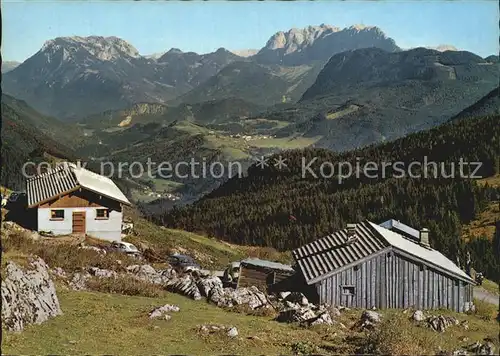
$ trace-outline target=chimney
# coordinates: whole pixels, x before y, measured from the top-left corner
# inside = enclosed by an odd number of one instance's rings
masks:
[[[429,230],[426,228],[424,228],[420,230],[420,245],[426,248],[430,248],[429,239]]]
[[[348,238],[352,238],[355,234],[356,226],[357,225],[353,223],[349,223],[348,225],[347,223],[347,232]]]

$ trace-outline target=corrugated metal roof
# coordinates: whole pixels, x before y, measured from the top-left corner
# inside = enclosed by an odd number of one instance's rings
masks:
[[[469,281],[474,281],[454,263],[438,251],[426,248],[411,240],[399,234],[381,226],[368,221],[356,225],[356,241],[346,245],[347,237],[347,229],[341,230],[332,234],[314,241],[297,249],[292,252],[293,257],[299,266],[305,279],[308,284],[316,283],[334,273],[341,268],[355,263],[387,248],[399,251],[409,257],[414,257],[429,266]]]
[[[81,187],[110,198],[126,204],[131,204],[126,197],[111,179],[97,174],[71,163],[64,162],[55,168],[35,177],[28,179],[27,186],[28,206],[32,207],[63,194],[73,191]]]
[[[244,260],[243,261],[242,259],[241,264],[252,265],[267,268],[280,270],[289,271],[291,272],[295,270],[289,265],[287,265],[275,262],[264,260],[263,260],[256,258],[249,258]]]
[[[352,242],[347,244],[346,241],[348,240],[347,229],[341,230],[307,244],[297,249],[292,252],[294,258],[298,264],[307,282],[312,283],[320,277],[328,273],[348,265],[382,250],[388,246],[387,242],[375,233],[370,227],[368,222],[363,222],[356,225],[356,239]]]
[[[73,190],[78,189],[79,185],[75,175],[66,165],[60,165],[57,167],[47,171],[47,172],[27,180],[27,188],[28,206],[34,206],[51,198]]]
[[[126,197],[122,192],[110,178],[100,175],[88,170],[73,164],[69,164],[72,168],[77,180],[82,187],[92,191],[106,196],[110,198],[121,202],[127,204],[131,204]]]
[[[393,247],[423,260],[441,269],[464,278],[472,281],[471,277],[469,276],[454,263],[437,250],[426,248],[416,243],[405,238],[399,234],[378,225],[370,222],[370,225]]]

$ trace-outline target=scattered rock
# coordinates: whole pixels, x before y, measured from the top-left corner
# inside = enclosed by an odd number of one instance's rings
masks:
[[[324,324],[331,325],[334,323],[329,313],[325,311],[315,318],[311,320],[308,320],[309,325],[311,326]]]
[[[238,331],[235,327],[231,326],[227,326],[218,324],[205,324],[201,325],[198,325],[198,331],[204,334],[209,334],[218,333],[222,332],[231,337],[235,337],[238,335]]]
[[[66,273],[62,268],[58,267],[55,268],[50,271],[56,276],[63,279],[67,278],[67,274]]]
[[[1,288],[2,307],[1,308],[2,323],[8,330],[15,331],[22,331],[27,324],[40,324],[52,317],[62,314],[56,292],[54,284],[50,278],[48,267],[42,259],[38,258],[34,258],[29,261],[29,268],[24,270],[14,262],[8,262],[2,277]]]
[[[175,305],[167,304],[165,305],[157,308],[153,310],[149,313],[149,318],[152,319],[162,317],[167,313],[172,312],[179,312],[180,308]],[[167,320],[171,318],[168,316],[169,317]]]
[[[457,325],[460,323],[459,322],[456,318],[452,317],[448,317],[441,315],[437,316],[431,316],[426,319],[429,327],[438,332],[444,332],[449,326],[453,325]]]
[[[303,306],[307,306],[309,303],[308,299],[301,293],[299,292],[291,292],[285,299],[285,300],[290,302],[299,304]]]
[[[376,324],[380,323],[381,319],[381,318],[380,314],[374,311],[370,310],[364,310],[362,314],[360,320],[352,327],[354,328],[358,328],[363,329],[367,328],[371,329],[375,327]]]
[[[236,327],[231,327],[227,332],[227,334],[228,336],[233,338],[238,336],[238,331]]]
[[[144,281],[148,283],[157,284],[163,284],[168,282],[168,277],[164,276],[162,272],[159,272],[150,265],[147,264],[143,265],[133,265],[127,267],[127,271],[133,276],[138,279]]]
[[[413,313],[412,318],[412,319],[418,322],[425,320],[425,317],[423,311],[419,310],[417,310]]]
[[[291,293],[291,292],[286,291],[284,292],[280,292],[278,295],[279,299],[281,299],[282,300],[287,298]]]
[[[115,271],[105,269],[101,269],[97,267],[90,267],[88,270],[90,274],[96,277],[103,278],[116,278],[117,274]]]
[[[95,246],[84,245],[83,243],[78,246],[78,249],[92,250],[104,255],[107,253],[106,250],[99,248]]]
[[[310,308],[306,307],[302,307],[297,309],[288,309],[280,312],[276,320],[280,322],[289,322],[287,323],[296,322],[303,323],[313,319],[317,318],[316,314]]]
[[[468,321],[466,320],[463,321],[459,324],[465,329],[463,330],[468,330],[469,328]]]
[[[368,321],[375,324],[380,322],[380,314],[376,312],[368,310],[366,310],[362,313],[361,318],[362,320],[367,321]]]
[[[468,354],[466,350],[463,350],[459,349],[461,350],[456,350],[452,352],[452,356],[467,356]]]
[[[488,341],[483,344],[482,345],[479,341],[469,346],[468,349],[473,352],[477,355],[495,355],[495,347],[493,343],[489,341]]]
[[[70,288],[74,290],[85,290],[86,288],[86,281],[91,278],[91,276],[88,272],[83,273],[75,272],[72,279],[69,283]]]
[[[334,318],[340,316],[341,314],[340,310],[337,308],[333,306],[328,308],[328,312],[329,312],[331,317]]]

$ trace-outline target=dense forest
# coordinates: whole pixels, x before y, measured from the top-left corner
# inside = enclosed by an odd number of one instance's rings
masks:
[[[47,131],[58,126],[56,125],[65,126],[53,118],[53,122],[41,116],[30,115],[30,112],[19,105],[19,101],[8,101],[9,97],[3,96],[1,106],[2,111],[1,154],[1,168],[0,181],[2,185],[13,189],[24,190],[26,178],[23,174],[23,165],[28,162],[38,163],[44,161],[49,161],[55,158],[74,159],[74,155],[71,149],[61,143],[61,139],[56,139],[42,131],[33,121],[39,119],[39,124],[47,123]],[[35,173],[32,166],[27,166],[26,173],[31,174]]]
[[[378,223],[390,218],[397,219],[416,228],[428,227],[431,231],[431,245],[455,260],[458,256],[463,261],[465,247],[460,237],[462,224],[469,222],[491,201],[498,199],[499,189],[477,185],[474,179],[462,178],[458,172],[460,159],[466,162],[482,162],[481,168],[474,175],[486,177],[499,173],[496,161],[500,154],[500,134],[499,115],[466,120],[450,122],[432,130],[416,133],[392,142],[343,153],[335,153],[320,149],[295,150],[282,153],[288,167],[280,170],[272,165],[273,157],[269,161],[270,165],[263,169],[255,165],[249,168],[248,177],[231,179],[224,185],[193,205],[174,209],[170,212],[153,217],[158,222],[168,226],[209,234],[235,243],[270,246],[283,250],[294,248],[344,227],[348,223],[368,219]],[[361,168],[365,162],[378,162],[380,168],[383,162],[403,162],[406,168],[413,161],[424,162],[424,156],[430,162],[444,162],[436,167],[428,166],[426,178],[412,178],[407,175],[403,176],[392,166],[386,168],[385,178],[380,171],[377,178],[370,178],[362,174],[343,179],[339,184],[337,166],[333,165],[333,172],[324,169],[323,173],[331,178],[316,178],[311,174],[302,175],[304,166],[302,159],[307,163],[316,158],[311,170],[318,174],[320,165],[326,162],[350,162],[355,168],[358,161]],[[471,166],[464,166],[462,176],[472,174],[475,168]],[[453,178],[447,177],[454,170],[457,175]],[[417,168],[412,174],[425,173]]]

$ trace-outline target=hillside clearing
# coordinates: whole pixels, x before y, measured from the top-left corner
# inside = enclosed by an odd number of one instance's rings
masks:
[[[491,240],[493,238],[495,231],[495,226],[496,222],[500,217],[500,202],[493,202],[488,205],[484,210],[480,212],[476,218],[468,224],[463,227],[463,232],[462,236],[466,242],[471,239],[478,238],[484,236]]]

